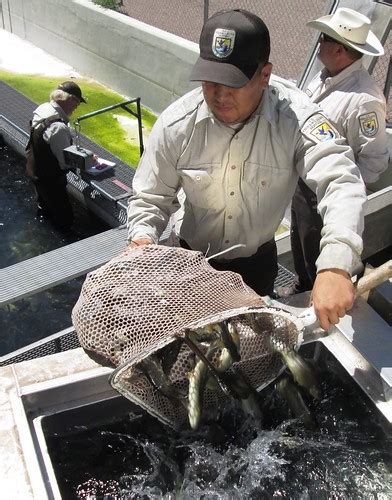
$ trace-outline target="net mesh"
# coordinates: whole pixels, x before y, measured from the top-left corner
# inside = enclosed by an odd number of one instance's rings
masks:
[[[139,366],[141,361],[163,351],[164,347],[183,337],[188,330],[194,331],[200,328],[229,319],[238,332],[240,360],[232,364],[231,369],[240,369],[254,387],[260,389],[276,377],[283,367],[280,355],[270,346],[294,347],[298,339],[298,327],[293,316],[287,312],[267,307],[265,300],[244,284],[240,275],[229,271],[218,271],[211,267],[202,253],[178,248],[150,245],[139,247],[114,258],[96,271],[89,273],[82,288],[80,296],[72,312],[72,320],[82,346],[89,355],[101,364],[116,367],[110,379],[112,386],[123,395],[139,405],[163,422],[176,428],[184,424],[187,419],[187,409],[184,405],[162,393]],[[198,359],[184,342],[180,348],[167,376],[172,387],[182,393],[187,393],[190,375]],[[221,405],[226,396],[219,389],[206,387],[204,394],[204,407],[206,411]],[[258,321],[257,333],[252,329],[251,313],[257,313]],[[202,340],[198,345],[205,355],[210,347],[208,342]],[[217,368],[221,350],[218,349],[211,361]]]

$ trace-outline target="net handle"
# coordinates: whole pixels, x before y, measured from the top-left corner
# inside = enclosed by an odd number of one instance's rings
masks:
[[[390,260],[371,271],[365,276],[359,279],[355,291],[355,298],[357,298],[361,295],[371,290],[391,278],[392,278],[392,260]],[[313,326],[316,328],[318,326],[318,320],[313,307],[313,305],[301,313],[299,316],[305,326]]]
[[[392,259],[371,271],[366,275],[361,278],[358,282],[356,289],[356,298],[364,293],[371,290],[391,278],[392,278]]]

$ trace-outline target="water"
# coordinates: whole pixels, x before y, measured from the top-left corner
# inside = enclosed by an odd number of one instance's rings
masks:
[[[35,193],[31,184],[24,174],[25,160],[5,145],[0,145],[0,268],[6,267],[108,229],[106,225],[99,221],[79,205],[74,203],[77,234],[66,237],[54,229],[47,220],[36,215]],[[84,276],[28,298],[0,307],[0,356],[61,330],[71,325],[70,312],[78,297]]]
[[[211,499],[218,500],[283,498],[288,499],[373,499],[384,500],[392,498],[392,435],[378,421],[369,402],[347,375],[343,375],[334,361],[330,359],[322,374],[323,399],[316,404],[309,403],[317,422],[316,430],[307,430],[297,421],[288,419],[287,408],[272,388],[265,390],[265,419],[261,427],[235,409],[228,410],[217,420],[209,423],[196,432],[186,431],[176,433],[148,415],[131,414],[119,420],[92,428],[94,422],[88,421],[89,428],[76,427],[66,436],[54,436],[46,440],[63,498],[118,499]]]

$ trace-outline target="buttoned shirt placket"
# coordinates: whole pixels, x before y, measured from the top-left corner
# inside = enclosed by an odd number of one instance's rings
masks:
[[[238,232],[238,222],[235,216],[237,212],[237,208],[239,201],[240,191],[239,193],[240,179],[243,164],[242,151],[242,145],[239,139],[239,133],[235,132],[230,142],[228,160],[228,164],[226,168],[226,200],[225,223],[223,239],[224,248],[230,247],[237,238]]]
[[[259,118],[256,114],[241,128],[234,133],[229,145],[229,149],[228,162],[226,166],[226,202],[225,223],[223,241],[223,246],[227,248],[234,244],[232,242],[238,241],[239,225],[238,216],[241,212],[243,204],[241,189],[241,180],[243,175],[244,164],[251,152],[247,151],[254,141],[254,136]],[[246,136],[248,139],[252,136],[253,140],[245,140]]]

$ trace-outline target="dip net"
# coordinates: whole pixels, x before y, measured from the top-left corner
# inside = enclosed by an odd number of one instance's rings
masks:
[[[187,420],[187,408],[176,400],[165,395],[140,366],[142,361],[157,355],[161,357],[172,343],[184,338],[186,331],[192,331],[229,319],[238,332],[240,360],[232,364],[229,370],[240,370],[254,388],[261,389],[275,379],[284,368],[280,355],[271,348],[271,340],[287,348],[295,347],[298,341],[299,328],[293,315],[285,311],[269,307],[266,301],[245,284],[239,274],[228,271],[217,271],[208,262],[202,253],[184,249],[153,245],[136,247],[116,257],[100,268],[88,274],[82,288],[80,296],[72,312],[72,320],[82,346],[88,355],[100,364],[115,367],[110,379],[111,385],[121,394],[173,428],[180,428]],[[188,393],[189,376],[199,359],[184,341],[180,346],[167,374],[170,385],[181,393]],[[205,387],[203,411],[214,410],[222,406],[227,397],[220,389]],[[258,313],[258,333],[253,330],[249,313]],[[202,341],[197,345],[203,353],[207,352],[209,344]],[[219,358],[219,349],[211,360],[214,366]]]

